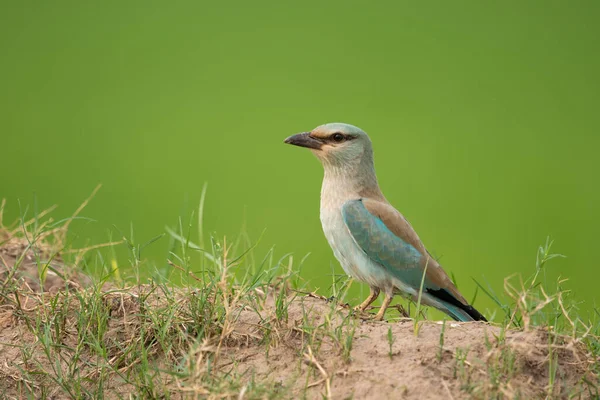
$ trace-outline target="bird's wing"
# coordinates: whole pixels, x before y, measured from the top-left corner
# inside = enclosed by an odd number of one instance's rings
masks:
[[[386,202],[363,198],[346,202],[342,207],[342,213],[344,221],[349,231],[360,248],[373,260],[388,270],[388,272],[404,283],[419,291],[424,270],[427,265],[423,290],[443,301],[452,303],[456,300],[466,306],[466,301],[437,261],[430,256],[413,228],[403,215]]]

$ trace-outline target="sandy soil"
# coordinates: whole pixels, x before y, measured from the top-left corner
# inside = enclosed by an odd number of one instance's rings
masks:
[[[265,351],[251,342],[226,349],[231,360],[261,376],[292,385],[298,392],[308,383],[310,397],[317,398],[330,396],[334,398],[445,399],[472,397],[485,398],[491,393],[495,382],[489,379],[490,369],[495,369],[502,354],[514,354],[516,373],[508,382],[500,382],[500,392],[509,399],[519,395],[523,398],[544,398],[548,377],[548,336],[542,329],[528,332],[508,331],[502,344],[495,339],[501,335],[500,327],[478,322],[468,323],[446,322],[443,346],[439,346],[442,322],[424,322],[416,337],[412,320],[391,323],[360,320],[355,330],[350,360],[344,360],[334,340],[324,339],[317,355],[312,359],[302,347],[307,338],[295,328],[303,323],[303,314],[307,309],[315,327],[320,325],[330,309],[325,300],[309,296],[299,298],[290,306],[288,333],[277,347],[270,349],[267,357]],[[560,355],[559,379],[564,387],[563,395],[581,377],[586,366],[585,358],[578,348],[565,343]],[[255,313],[246,311],[240,315],[239,326],[257,326],[258,320]],[[457,361],[457,355],[466,354],[466,360],[463,366]],[[390,355],[389,330],[394,338]],[[348,311],[342,310],[338,318],[345,316]],[[258,330],[249,328],[255,334],[259,334]],[[323,368],[317,375],[312,372]],[[470,394],[464,390],[471,386]]]
[[[333,305],[324,298],[313,294],[286,293],[290,302],[286,318],[275,319],[275,296],[278,292],[274,289],[269,293],[257,297],[262,304],[259,312],[243,303],[237,304],[230,331],[219,348],[218,369],[225,373],[234,370],[245,379],[281,385],[281,394],[275,397],[294,398],[305,395],[309,398],[358,399],[442,399],[487,398],[493,395],[503,398],[545,398],[547,394],[549,350],[547,333],[541,328],[527,332],[508,330],[504,336],[500,327],[485,323],[423,322],[416,337],[412,319],[391,323],[370,321],[348,316],[349,310],[342,306]],[[31,368],[22,357],[21,346],[28,344],[35,350],[36,338],[28,330],[23,319],[7,301],[0,301],[0,398],[19,398],[18,386],[24,368]],[[557,371],[558,383],[553,392],[555,398],[566,397],[581,378],[598,379],[587,374],[589,363],[599,360],[590,360],[584,348],[565,337],[552,349],[558,356]],[[33,258],[26,260],[21,271],[12,276],[9,269],[23,249],[18,244],[8,242],[0,251],[5,268],[0,273],[0,280],[21,279],[23,287],[32,297],[21,297],[23,308],[33,314],[43,301]],[[105,293],[106,300],[115,310],[109,322],[114,338],[125,340],[136,335],[135,329],[124,325],[140,311],[138,302],[132,300],[126,293]],[[64,278],[53,273],[47,282],[48,298],[68,286],[73,290],[84,290],[90,279],[70,270]],[[117,381],[106,389],[106,399],[126,395],[130,387]],[[188,398],[176,388],[194,383],[184,380],[173,384],[173,398]],[[75,331],[63,339],[66,345],[74,346],[76,335]],[[50,398],[68,398],[58,388]],[[265,321],[269,321],[270,339],[265,341]],[[58,258],[52,264],[67,271]],[[589,394],[581,393],[575,398],[589,398]],[[145,289],[137,286],[131,293]],[[443,345],[439,341],[444,328]],[[155,363],[161,363],[159,352]],[[390,352],[390,336],[393,340]]]

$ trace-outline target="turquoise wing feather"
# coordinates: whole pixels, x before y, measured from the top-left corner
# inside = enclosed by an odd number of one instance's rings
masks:
[[[374,261],[381,265],[393,276],[414,288],[419,288],[423,274],[423,255],[413,246],[397,236],[385,225],[383,221],[369,212],[361,200],[352,200],[345,203],[342,207],[343,220],[358,246]],[[430,283],[426,282],[426,286],[430,287]]]

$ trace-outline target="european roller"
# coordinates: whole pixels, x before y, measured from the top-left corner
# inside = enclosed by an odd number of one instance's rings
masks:
[[[284,139],[286,143],[310,149],[321,162],[324,168],[324,177],[321,190],[320,217],[324,233],[337,259],[347,274],[369,285],[371,294],[356,309],[362,312],[375,301],[382,291],[386,297],[374,319],[381,321],[395,294],[401,294],[416,301],[423,281],[421,300],[423,304],[437,308],[458,321],[486,320],[482,314],[470,306],[437,261],[432,257],[409,222],[386,200],[379,187],[375,171],[371,140],[365,132],[354,126],[342,123],[330,123],[318,127],[309,132],[300,133]]]

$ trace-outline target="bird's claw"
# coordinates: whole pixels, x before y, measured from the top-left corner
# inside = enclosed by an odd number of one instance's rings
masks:
[[[374,315],[370,313],[359,307],[354,307],[352,310],[352,315],[359,318],[364,321],[368,321],[373,319]]]

